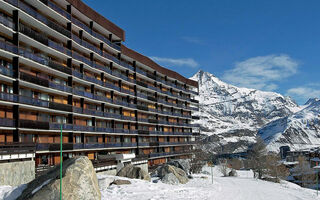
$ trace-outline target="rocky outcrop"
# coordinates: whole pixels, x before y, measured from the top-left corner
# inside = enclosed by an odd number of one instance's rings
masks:
[[[179,183],[179,181],[177,177],[172,173],[169,173],[165,175],[161,180],[162,182],[167,184],[178,185]]]
[[[172,165],[183,170],[186,174],[189,174],[190,172],[190,168],[191,168],[190,164],[190,160],[186,159],[176,159],[178,160],[173,160],[168,162],[167,164]]]
[[[188,182],[188,178],[186,173],[181,169],[171,165],[165,164],[158,168],[157,171],[158,169],[157,173],[161,180],[163,180],[166,175],[172,173],[179,181],[179,183],[184,184]]]
[[[128,164],[120,170],[117,174],[117,176],[128,177],[126,178],[140,179],[144,180],[151,181],[151,178],[149,174],[144,170],[139,167],[137,167],[131,164]]]
[[[99,189],[97,177],[95,171],[91,162],[87,157],[83,156],[81,157],[75,157],[64,162],[63,163],[63,167],[62,174],[63,172],[62,185],[63,190],[62,193],[62,199],[67,200],[101,200],[101,194]],[[45,174],[37,178],[28,184],[26,188],[22,193],[16,200],[58,200],[60,197],[60,189],[59,166],[57,166]]]

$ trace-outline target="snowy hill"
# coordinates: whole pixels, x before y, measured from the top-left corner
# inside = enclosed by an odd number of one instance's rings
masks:
[[[267,144],[268,149],[272,151],[278,151],[280,146],[287,145],[291,147],[291,149],[295,150],[314,147],[320,145],[320,100],[315,98],[316,99],[311,99],[306,103],[306,107],[300,111],[289,116],[274,121],[266,125],[266,126],[259,130],[258,134],[264,139]]]
[[[202,133],[210,137],[204,137],[206,148],[210,151],[215,151],[232,152],[245,150],[247,146],[255,142],[255,137],[258,129],[270,122],[290,115],[302,109],[291,99],[274,92],[266,92],[258,90],[245,88],[240,88],[223,82],[213,75],[207,72],[200,71],[190,78],[199,82],[199,94],[198,99],[200,103],[201,119],[196,123],[200,123],[202,128]]]

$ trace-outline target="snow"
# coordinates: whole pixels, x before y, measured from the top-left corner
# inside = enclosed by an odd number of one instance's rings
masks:
[[[218,167],[213,167],[213,184],[212,182],[211,175],[206,175],[211,172],[211,168],[207,167],[205,168],[206,174],[198,174],[186,184],[172,185],[165,184],[160,181],[158,183],[154,183],[135,179],[128,179],[133,183],[130,185],[125,185],[119,186],[113,185],[108,188],[101,189],[103,200],[110,199],[117,200],[149,200],[166,199],[178,200],[182,199],[191,200],[242,200],[315,200],[320,198],[317,198],[315,190],[306,189],[294,184],[284,181],[280,184],[254,179],[252,171],[245,171],[237,170],[238,177],[221,177]]]
[[[287,117],[282,118],[271,122],[264,127],[260,129],[258,134],[264,139],[267,144],[268,149],[271,151],[279,151],[279,147],[286,145],[290,147],[292,151],[293,150],[300,150],[314,147],[318,147],[320,143],[320,136],[319,132],[320,126],[320,118],[319,120],[320,112],[320,100],[318,99],[308,100],[309,103],[305,105],[303,109],[298,112],[292,114]]]
[[[167,200],[236,200],[316,200],[320,198],[316,196],[316,191],[314,190],[303,188],[297,185],[284,181],[280,183],[275,183],[254,179],[252,171],[242,170],[237,171],[238,177],[222,177],[218,167],[213,167],[213,183],[210,175],[211,169],[210,167],[203,167],[203,174],[199,174],[193,175],[194,178],[189,180],[188,184],[171,185],[165,184],[160,181],[156,183],[135,179],[131,179],[120,177],[97,174],[98,179],[109,177],[117,179],[123,179],[130,180],[132,184],[119,186],[113,185],[107,188],[101,188],[102,200],[112,199],[115,200],[158,200],[162,199]],[[18,187],[0,186],[0,199],[9,200],[13,200],[21,193],[25,186],[24,184]]]

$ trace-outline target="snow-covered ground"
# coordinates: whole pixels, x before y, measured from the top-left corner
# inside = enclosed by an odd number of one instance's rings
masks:
[[[107,188],[101,188],[102,200],[155,200],[160,199],[171,200],[198,200],[251,200],[320,200],[320,196],[316,197],[316,191],[308,189],[302,188],[294,184],[287,182],[283,182],[280,184],[274,183],[253,179],[253,173],[250,171],[238,171],[238,177],[222,177],[217,167],[213,168],[213,184],[210,173],[212,169],[207,167],[203,169],[207,173],[194,175],[194,178],[190,180],[187,184],[174,185],[170,185],[159,182],[155,183],[134,179],[128,179],[133,183],[130,185],[123,185],[119,186],[113,185]],[[13,188],[9,186],[0,186],[0,199],[5,199]],[[115,178],[126,179],[122,177],[113,177]],[[104,176],[98,175],[98,179]]]
[[[251,171],[238,171],[238,177],[222,177],[217,168],[213,168],[214,173],[213,182],[212,184],[211,175],[202,174],[194,175],[194,179],[191,179],[186,185],[169,185],[161,183],[162,182],[155,183],[139,180],[130,180],[133,184],[120,186],[113,185],[107,188],[101,190],[103,199],[124,200],[152,200],[161,199],[184,200],[188,199],[193,200],[206,200],[204,199],[213,200],[315,200],[320,198],[316,196],[316,191],[308,189],[302,188],[292,183],[284,182],[280,184],[257,180],[252,178],[253,175]],[[206,171],[210,173],[211,169],[207,167]]]

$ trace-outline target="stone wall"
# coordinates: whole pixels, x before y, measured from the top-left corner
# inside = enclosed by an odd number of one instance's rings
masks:
[[[27,183],[31,181],[35,178],[35,162],[33,161],[16,161],[18,162],[0,163],[0,185],[5,185],[16,186]]]

